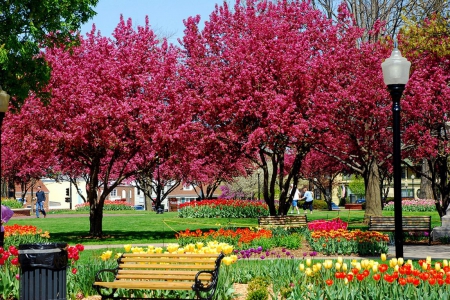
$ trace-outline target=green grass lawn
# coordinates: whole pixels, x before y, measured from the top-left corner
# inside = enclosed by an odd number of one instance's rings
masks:
[[[162,214],[144,211],[116,211],[114,212],[105,212],[103,220],[104,239],[93,239],[88,237],[89,227],[89,216],[85,214],[51,215],[46,218],[38,218],[32,217],[24,219],[11,219],[7,224],[33,225],[44,231],[49,231],[51,237],[50,242],[62,241],[70,244],[81,243],[85,245],[107,244],[146,244],[176,242],[175,234],[180,231],[202,229],[216,229],[224,227],[257,227],[257,219],[229,219],[221,218],[199,219],[180,219],[175,211]],[[308,221],[320,219],[332,219],[338,217],[349,224],[349,229],[367,229],[367,224],[363,224],[364,211],[354,210],[328,211],[321,211],[315,210],[312,215],[308,213]],[[432,227],[440,226],[441,222],[437,212],[403,212],[403,216],[432,215]],[[382,212],[386,216],[393,216],[394,212]]]

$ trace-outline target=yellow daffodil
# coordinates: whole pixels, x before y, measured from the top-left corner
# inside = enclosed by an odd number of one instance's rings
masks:
[[[197,249],[200,249],[198,250],[202,249],[202,248],[204,245],[205,244],[201,242],[197,242],[196,245]]]
[[[115,255],[115,259],[117,259],[121,257],[123,253],[116,253]]]
[[[155,253],[161,254],[163,251],[164,250],[160,247],[156,247],[158,248],[155,248]]]
[[[125,252],[130,252],[132,245],[131,244],[127,244],[123,246],[125,247],[124,248]]]

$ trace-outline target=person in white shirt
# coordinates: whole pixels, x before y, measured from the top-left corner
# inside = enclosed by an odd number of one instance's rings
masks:
[[[295,191],[293,196],[292,205],[291,203],[292,209],[292,213],[294,213],[294,208],[296,209],[297,213],[298,214],[299,214],[298,203],[299,197],[300,199],[300,194],[299,190],[295,187]],[[291,184],[289,192],[289,195],[291,195],[292,191],[293,187],[294,188],[292,184]]]

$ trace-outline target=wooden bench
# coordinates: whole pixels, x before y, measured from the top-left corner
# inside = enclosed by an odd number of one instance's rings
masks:
[[[123,299],[114,295],[117,289],[146,290],[177,290],[194,291],[198,299],[212,299],[215,292],[218,280],[220,265],[224,255],[222,254],[172,254],[164,253],[160,254],[152,253],[125,253],[118,260],[118,267],[114,269],[104,269],[97,272],[95,278],[94,286],[103,299]],[[110,278],[106,280],[108,273]]]
[[[432,244],[431,243],[431,216],[406,216],[402,218],[402,232],[428,232],[428,245]],[[373,231],[390,232],[394,232],[396,228],[395,227],[395,217],[385,217],[371,216],[369,222],[369,230]]]
[[[261,227],[303,227],[307,225],[307,216],[305,215],[293,215],[291,216],[264,216],[258,217],[258,225]]]

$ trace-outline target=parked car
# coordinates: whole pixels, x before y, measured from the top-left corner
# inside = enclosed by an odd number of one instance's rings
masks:
[[[355,202],[358,204],[363,204],[367,201],[363,198],[359,199]]]

